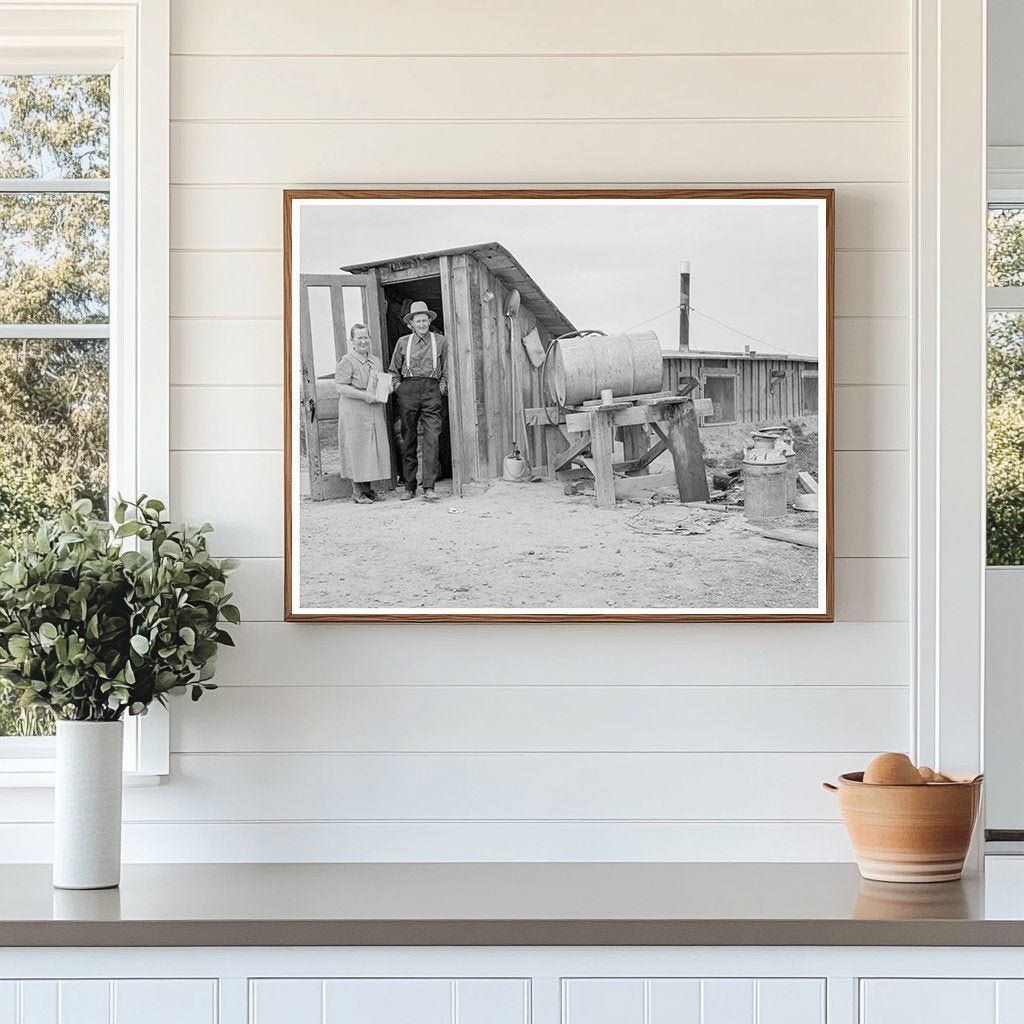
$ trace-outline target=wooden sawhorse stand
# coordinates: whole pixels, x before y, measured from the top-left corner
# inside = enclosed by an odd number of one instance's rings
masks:
[[[583,461],[594,475],[597,504],[603,508],[615,508],[615,473],[634,475],[646,472],[649,464],[667,449],[672,456],[680,501],[709,501],[709,493],[701,443],[693,400],[687,395],[663,394],[616,398],[610,406],[592,403],[566,410],[559,423],[553,425],[542,420],[546,410],[528,410],[528,417],[547,427],[548,471],[552,476],[575,461]],[[614,430],[623,427],[625,462],[614,463]],[[660,440],[648,449],[646,428],[649,424]],[[583,460],[583,454],[589,447],[592,458]]]

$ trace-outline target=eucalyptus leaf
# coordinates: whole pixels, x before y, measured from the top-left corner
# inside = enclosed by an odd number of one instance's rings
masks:
[[[207,523],[198,529],[169,523],[161,501],[143,497],[136,501],[118,500],[112,513],[115,526],[92,519],[92,505],[79,500],[50,520],[43,520],[9,549],[0,547],[0,677],[19,691],[23,706],[47,706],[55,716],[77,720],[116,720],[126,713],[143,714],[154,699],[165,705],[167,693],[199,697],[213,674],[218,647],[233,642],[222,626],[241,620],[236,607],[225,604],[226,578],[238,562],[213,558],[206,547]],[[123,543],[131,537],[152,541],[140,550],[124,550]]]

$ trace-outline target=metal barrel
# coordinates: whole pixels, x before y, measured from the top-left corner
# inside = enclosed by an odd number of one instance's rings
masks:
[[[562,339],[557,342],[550,382],[551,398],[563,406],[572,406],[600,398],[601,390],[610,388],[615,396],[627,396],[654,393],[661,390],[663,357],[660,342],[653,331],[635,333],[589,336]]]

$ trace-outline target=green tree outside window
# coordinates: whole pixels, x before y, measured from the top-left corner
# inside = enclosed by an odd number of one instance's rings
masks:
[[[108,439],[109,347],[103,328],[92,332],[97,337],[60,337],[60,326],[107,325],[109,317],[109,190],[102,180],[110,177],[110,82],[106,75],[0,75],[0,178],[19,182],[13,191],[0,192],[0,325],[50,326],[47,337],[20,336],[10,326],[0,341],[0,545],[79,498],[88,498],[101,517],[107,510],[109,447]],[[0,685],[0,735],[41,735],[52,729],[47,717],[19,710],[11,693]],[[62,182],[60,191],[41,183]]]
[[[988,317],[987,422],[987,560],[989,565],[1024,565],[1024,312],[991,312]],[[1009,207],[990,210],[988,221],[988,286],[996,288],[1024,286],[1024,208]]]

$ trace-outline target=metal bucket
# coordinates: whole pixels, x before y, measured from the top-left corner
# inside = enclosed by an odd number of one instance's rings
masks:
[[[629,334],[597,335],[562,339],[557,342],[549,384],[552,399],[562,406],[572,406],[600,398],[602,389],[611,389],[616,397],[659,392],[662,384],[662,350],[656,333],[647,331]]]

